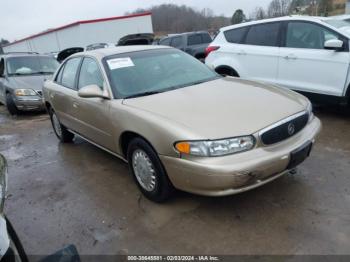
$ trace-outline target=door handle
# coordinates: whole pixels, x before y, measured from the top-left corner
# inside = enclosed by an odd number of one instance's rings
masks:
[[[284,59],[289,60],[296,60],[297,58],[297,56],[293,54],[290,54],[286,56],[285,55]]]

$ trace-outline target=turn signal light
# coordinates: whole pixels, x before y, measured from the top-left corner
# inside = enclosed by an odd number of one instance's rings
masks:
[[[175,147],[180,153],[189,154],[190,152],[190,144],[186,142],[180,142],[176,144]]]

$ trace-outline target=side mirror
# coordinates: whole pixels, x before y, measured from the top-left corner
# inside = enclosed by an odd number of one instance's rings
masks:
[[[87,98],[101,98],[108,99],[110,98],[107,92],[103,91],[99,86],[95,85],[90,85],[83,87],[80,90],[79,88],[78,94],[80,97]]]
[[[324,43],[324,48],[330,50],[335,50],[339,51],[343,49],[344,42],[340,40],[336,39],[332,39],[327,41]]]

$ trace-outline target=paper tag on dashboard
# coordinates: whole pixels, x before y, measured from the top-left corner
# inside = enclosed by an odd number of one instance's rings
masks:
[[[107,63],[110,69],[112,70],[120,68],[130,67],[135,66],[133,62],[130,57],[126,57],[124,58],[118,58],[107,60]]]

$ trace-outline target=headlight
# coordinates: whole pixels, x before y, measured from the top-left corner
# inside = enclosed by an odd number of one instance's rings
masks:
[[[0,156],[0,215],[3,211],[4,205],[6,192],[7,188],[7,166],[5,158],[1,155]]]
[[[253,136],[244,136],[240,137],[218,140],[194,141],[186,141],[175,143],[175,147],[177,151],[183,154],[208,157],[223,156],[237,153],[249,150],[253,148],[255,144],[255,140]]]
[[[36,96],[37,94],[34,90],[30,89],[19,89],[15,90],[15,95],[18,96]]]
[[[308,102],[307,109],[306,109],[308,113],[309,117],[309,121],[310,121],[312,120],[314,116],[313,111],[313,107],[311,102],[309,100]]]

